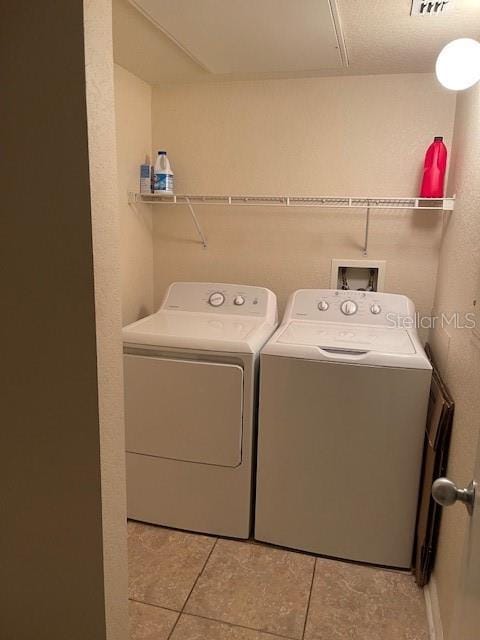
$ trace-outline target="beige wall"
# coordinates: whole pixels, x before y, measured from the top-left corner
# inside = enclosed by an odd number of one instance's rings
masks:
[[[83,3],[17,1],[0,5],[0,86],[5,88],[0,103],[2,134],[1,172],[4,183],[1,224],[2,318],[1,393],[1,539],[0,636],[3,640],[97,640],[126,638],[123,443],[121,412],[119,287],[116,281],[116,180],[110,173],[114,156],[111,44],[110,0],[91,0],[85,4],[85,43]],[[84,43],[87,57],[88,131],[86,101]]]
[[[202,85],[190,84],[156,87],[153,91],[152,124],[154,149],[167,148],[176,175],[177,193],[405,196],[416,195],[424,152],[434,135],[443,134],[450,145],[456,94],[442,90],[430,74],[262,81]],[[205,251],[197,241],[188,213],[183,207],[154,208],[154,299],[157,306],[167,285],[174,280],[213,280],[265,285],[277,293],[282,308],[290,291],[302,287],[329,287],[330,258],[361,258],[365,215],[357,211],[203,207],[197,209],[210,243]],[[441,216],[433,212],[375,211],[372,216],[370,258],[387,260],[386,290],[409,294],[422,312],[431,312],[441,233]]]
[[[152,219],[151,211],[146,207],[130,207],[127,202],[127,190],[139,191],[139,166],[151,152],[151,105],[152,91],[149,85],[119,66],[115,65],[115,101],[117,144],[118,190],[121,227],[121,254],[122,308],[123,324],[128,324],[153,311],[153,264]]]
[[[116,156],[116,143],[111,0],[84,0],[86,85],[93,253],[99,424],[100,442],[101,491],[106,640],[128,640],[126,493],[125,462],[125,436],[123,406],[123,382],[121,318],[122,302],[120,276],[120,234]]]
[[[446,221],[444,238],[441,250],[435,305],[436,312],[449,314],[453,312],[466,313],[474,310],[474,300],[480,303],[480,84],[472,89],[458,95],[454,135],[454,155],[450,179],[452,192],[457,192],[455,211]],[[473,476],[473,467],[480,422],[479,416],[480,410],[479,396],[480,384],[480,338],[468,330],[449,327],[445,330],[439,329],[432,333],[432,341],[434,352],[456,404],[448,474],[459,486],[466,486]],[[444,511],[435,573],[443,627],[448,640],[459,640],[448,633],[452,618],[454,599],[454,591],[458,582],[464,536],[469,522],[468,514],[460,505]]]

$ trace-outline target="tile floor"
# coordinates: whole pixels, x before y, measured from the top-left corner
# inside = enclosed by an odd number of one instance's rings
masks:
[[[429,640],[423,596],[410,575],[319,558],[250,542],[241,542],[194,534],[129,521],[129,558],[130,640],[277,640],[282,638],[292,640]]]

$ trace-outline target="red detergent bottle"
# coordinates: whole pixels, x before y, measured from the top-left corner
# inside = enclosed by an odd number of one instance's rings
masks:
[[[425,198],[444,198],[444,184],[447,162],[447,150],[442,136],[436,136],[433,143],[429,146],[426,152],[424,164],[423,178],[421,186],[420,197]]]

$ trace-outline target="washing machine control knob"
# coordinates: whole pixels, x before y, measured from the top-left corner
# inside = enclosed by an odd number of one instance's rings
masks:
[[[342,313],[347,316],[354,315],[357,311],[358,308],[356,303],[352,300],[346,300],[341,303],[341,304],[340,308]]]
[[[234,305],[239,306],[243,305],[245,303],[245,299],[243,296],[239,295],[237,295],[234,299]]]
[[[320,311],[324,311],[328,310],[329,306],[329,304],[326,300],[322,300],[317,304],[318,308]]]
[[[225,296],[220,292],[215,292],[210,295],[208,302],[211,306],[216,307],[222,306],[225,301]]]
[[[381,313],[381,306],[375,303],[371,305],[370,310],[372,314],[377,315]]]

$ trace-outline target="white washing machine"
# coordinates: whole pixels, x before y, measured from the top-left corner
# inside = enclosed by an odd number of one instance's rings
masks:
[[[123,328],[124,356],[128,517],[133,519],[183,529],[247,539],[251,531],[253,459],[256,430],[257,379],[260,350],[277,326],[276,296],[270,291],[260,287],[225,284],[179,282],[171,285],[158,312]]]
[[[406,296],[361,291],[299,290],[290,298],[283,322],[261,352],[261,368],[255,536],[258,540],[334,557],[400,568],[411,566],[425,426],[431,375],[431,367],[414,328],[414,305]]]

